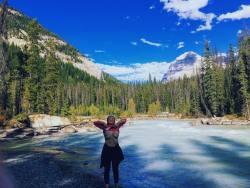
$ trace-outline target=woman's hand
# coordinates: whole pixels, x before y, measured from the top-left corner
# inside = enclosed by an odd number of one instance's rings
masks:
[[[126,118],[122,118],[119,122],[116,123],[116,127],[119,128],[123,126],[127,121],[127,119]]]

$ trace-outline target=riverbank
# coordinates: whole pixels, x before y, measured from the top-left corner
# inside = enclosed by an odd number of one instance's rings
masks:
[[[45,127],[41,130],[37,131],[39,130],[32,128],[18,128],[4,129],[0,130],[0,142],[2,142],[18,140],[26,139],[35,137],[44,136],[58,135],[58,136],[62,135],[66,135],[78,133],[93,132],[99,131],[98,130],[95,126],[88,122],[87,122],[83,124],[85,125],[71,125],[64,127],[57,126],[55,127]]]
[[[167,115],[158,115],[154,117],[149,116],[145,115],[137,115],[132,118],[129,119],[134,120],[159,120],[178,121],[188,121],[192,123],[192,125],[196,126],[201,125],[224,126],[249,126],[250,128],[250,120],[247,120],[241,117],[230,116],[218,117],[209,118],[203,117],[196,117],[198,118],[184,116],[180,115],[171,114]]]
[[[75,121],[69,119],[64,117],[55,116],[51,116],[43,114],[29,116],[29,120],[25,121],[31,123],[28,125],[21,123],[14,119],[9,121],[6,129],[0,129],[0,141],[10,141],[14,140],[30,138],[35,137],[41,135],[63,134],[67,135],[68,134],[90,132],[95,132],[99,130],[92,124],[97,118],[90,116],[81,116],[77,117]],[[194,126],[214,126],[225,127],[229,126],[246,128],[250,128],[250,121],[244,120],[230,116],[211,118],[201,118],[185,117],[178,115],[173,114],[163,115],[158,115],[154,117],[142,114],[136,114],[135,116],[128,118],[128,122],[130,121],[147,120],[155,120],[178,121],[186,121],[190,122]],[[106,121],[104,116],[101,120]]]

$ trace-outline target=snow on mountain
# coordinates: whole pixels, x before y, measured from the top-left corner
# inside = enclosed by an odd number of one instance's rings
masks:
[[[196,53],[191,51],[189,51],[176,58],[176,60],[170,63],[170,65],[167,70],[162,79],[163,82],[167,82],[171,80],[175,80],[176,79],[181,78],[185,75],[188,77],[190,77],[194,75],[200,70],[202,62],[202,57]]]

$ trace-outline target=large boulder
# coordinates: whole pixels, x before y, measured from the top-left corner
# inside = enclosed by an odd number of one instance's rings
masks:
[[[29,115],[30,122],[30,126],[33,128],[39,128],[48,127],[59,126],[63,126],[71,124],[70,120],[68,118],[56,116],[52,116],[44,114],[37,114],[35,115]]]

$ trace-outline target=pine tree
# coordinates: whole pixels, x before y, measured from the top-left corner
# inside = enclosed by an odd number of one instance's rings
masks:
[[[192,83],[190,97],[190,112],[192,116],[198,117],[200,113],[200,99],[198,89],[198,85],[195,85],[195,81],[193,85]]]
[[[214,68],[215,73],[216,89],[217,110],[216,113],[217,115],[222,116],[225,114],[225,94],[224,85],[225,81],[224,68],[218,63],[220,62],[216,62],[216,64]]]
[[[245,71],[247,76],[248,88],[248,93],[250,93],[250,36],[246,36],[245,40],[244,41],[243,46],[245,54],[244,61],[246,71],[245,69]]]
[[[250,98],[250,96],[248,92],[248,83],[246,71],[246,62],[245,64],[246,58],[243,44],[240,48],[239,54],[238,71],[239,90],[239,100],[238,98],[239,103],[238,104],[241,108],[241,114],[244,115],[242,114],[246,115],[247,118],[250,118],[250,111],[249,107],[250,103],[249,104]]]
[[[8,49],[8,61],[10,61],[8,64],[10,65],[9,69],[8,90],[9,101],[8,101],[11,115],[16,115],[21,112],[21,97],[22,89],[23,71],[22,73],[23,66],[23,55],[14,45],[10,45]]]
[[[8,11],[8,0],[4,0],[2,4],[1,3],[0,18],[0,63],[0,82],[3,79],[4,75],[5,73],[6,75],[7,70],[6,70],[8,65],[7,64],[6,58],[7,54],[7,44],[6,46],[7,32],[6,25],[7,19],[6,19]]]
[[[218,106],[217,102],[216,93],[216,78],[215,71],[214,67],[215,67],[213,60],[211,56],[209,44],[210,43],[206,42],[205,47],[204,66],[205,66],[204,70],[203,85],[205,98],[206,104],[207,104],[212,115],[216,115]]]
[[[6,101],[8,97],[7,85],[8,73],[9,70],[8,69],[9,66],[7,60],[7,46],[6,41],[7,37],[6,20],[7,22],[6,16],[7,18],[8,9],[7,4],[8,6],[8,0],[4,0],[2,4],[1,3],[0,18],[0,114],[3,114],[4,116],[8,116],[8,114],[6,114],[7,108],[7,103]]]
[[[28,74],[28,76],[25,81],[26,88],[25,94],[26,94],[25,98],[26,100],[29,104],[25,106],[29,106],[28,112],[33,113],[37,113],[37,112],[41,113],[43,111],[43,107],[44,101],[43,102],[44,91],[42,87],[43,87],[44,70],[44,60],[40,57],[40,53],[38,45],[39,35],[39,27],[36,21],[31,21],[28,27],[28,33],[30,45],[30,47],[27,52],[29,56],[27,60],[26,71]]]
[[[248,83],[248,92],[250,95],[250,37],[248,37],[246,43],[247,43],[246,54],[246,63],[245,61],[246,65],[246,71]]]
[[[63,105],[61,109],[61,114],[62,116],[66,116],[70,115],[70,107],[68,99],[67,99],[63,101]],[[77,115],[80,115],[78,112]]]
[[[62,87],[62,85],[60,81],[60,69],[58,61],[55,56],[55,45],[50,39],[49,44],[50,51],[48,53],[47,51],[48,55],[46,58],[45,67],[45,76],[43,79],[43,83],[45,91],[45,113],[51,114],[52,115],[56,115],[60,113],[59,108],[59,101],[58,103],[59,97],[59,93],[57,92],[59,87]]]
[[[235,109],[235,104],[234,100],[236,95],[235,91],[237,91],[236,80],[236,75],[237,71],[235,55],[234,55],[235,53],[232,45],[230,45],[229,50],[228,57],[229,61],[225,69],[224,89],[225,93],[225,110],[227,114],[231,114],[234,113]]]

